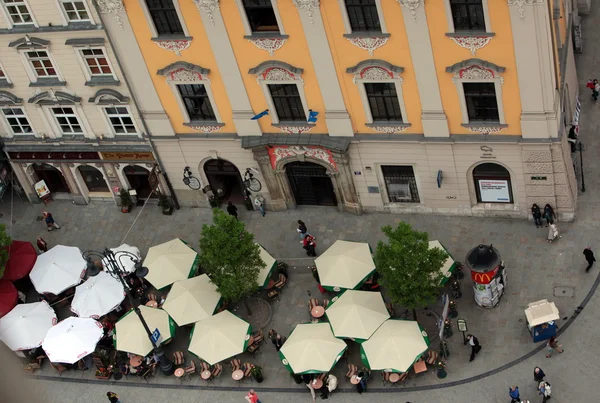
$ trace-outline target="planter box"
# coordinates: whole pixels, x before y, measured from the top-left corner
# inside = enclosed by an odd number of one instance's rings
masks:
[[[168,216],[172,215],[173,211],[173,207],[172,206],[167,209],[162,208],[162,214],[165,215],[170,215]]]
[[[126,205],[122,205],[121,208],[121,212],[124,213],[128,213],[130,212],[132,207],[131,205],[127,206]]]

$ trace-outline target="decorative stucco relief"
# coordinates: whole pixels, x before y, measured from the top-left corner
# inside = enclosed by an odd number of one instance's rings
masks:
[[[191,44],[191,40],[160,40],[155,42],[159,47],[165,50],[174,52],[177,56],[181,56],[181,52],[189,48]]]
[[[466,127],[469,131],[486,135],[497,133],[503,130],[504,128],[505,127],[493,126],[487,126],[483,125],[479,126],[470,125]]]
[[[398,126],[390,125],[388,126],[368,126],[372,129],[376,131],[381,132],[388,134],[392,134],[401,132],[405,131],[408,127],[407,125]]]
[[[257,39],[248,39],[248,41],[260,49],[268,51],[271,56],[273,56],[275,51],[281,48],[285,44],[286,40],[285,38],[261,38]]]
[[[183,68],[181,68],[176,70],[169,73],[167,78],[171,81],[192,82],[199,81],[209,81],[208,77],[204,79],[200,73]]]
[[[384,45],[388,42],[388,37],[348,37],[347,39],[354,45],[361,49],[368,51],[369,55],[373,55],[374,50],[378,49]]]
[[[297,126],[293,125],[295,126],[277,126],[278,129],[283,132],[293,134],[300,134],[309,132],[314,126],[315,125]]]
[[[490,41],[492,37],[490,36],[480,36],[482,37],[475,36],[453,37],[455,36],[449,38],[456,44],[471,51],[472,55],[475,55],[477,50],[482,48],[486,46]]]
[[[212,125],[208,124],[210,125],[189,126],[194,130],[199,131],[205,133],[210,133],[218,131],[224,126],[220,125]]]
[[[518,6],[519,10],[520,18],[523,21],[525,17],[524,12],[525,12],[524,5],[531,6],[535,4],[543,4],[545,0],[508,0],[508,5],[511,6]]]
[[[119,13],[126,11],[122,0],[96,0],[99,8],[100,12],[106,14],[112,14],[120,27],[123,28],[123,24],[121,20]]]
[[[216,11],[219,11],[219,0],[194,0],[194,4],[195,3],[199,11],[202,11],[206,13],[211,24],[215,25],[213,13]]]
[[[307,157],[312,158],[326,162],[330,166],[337,170],[336,164],[330,151],[317,146],[276,146],[269,149],[268,152],[273,168],[275,168],[278,161],[286,158],[295,157],[301,155]]]
[[[416,14],[419,7],[420,6],[424,7],[424,0],[397,0],[401,7],[407,7],[409,10],[412,18],[415,23],[416,21]]]
[[[318,10],[320,6],[320,0],[293,0],[294,5],[300,10],[305,10],[311,24],[312,25],[314,24],[313,15],[313,10],[316,9]]]

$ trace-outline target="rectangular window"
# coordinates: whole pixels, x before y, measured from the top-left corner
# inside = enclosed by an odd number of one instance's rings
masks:
[[[112,76],[112,71],[103,49],[99,48],[93,49],[81,49],[80,51],[82,56],[84,60],[89,73],[93,76]]]
[[[364,85],[372,116],[374,122],[379,121],[402,121],[402,115],[395,84],[393,83],[365,83]]]
[[[346,7],[351,28],[353,32],[358,31],[374,31],[381,32],[380,22],[375,0],[346,0]]]
[[[271,95],[272,101],[275,107],[279,121],[306,121],[306,117],[305,112],[299,92],[296,84],[268,84],[269,91]]]
[[[58,125],[60,129],[62,134],[83,134],[83,129],[73,108],[69,107],[52,107],[51,110]]]
[[[499,122],[499,117],[498,106],[494,83],[463,83],[463,87],[465,96],[465,101],[468,113],[469,121],[480,121]]]
[[[29,134],[33,133],[32,128],[27,118],[24,113],[22,108],[3,108],[2,112],[9,126],[14,134]]]
[[[397,202],[414,203],[418,203],[420,202],[414,171],[412,166],[381,166],[384,181],[386,185],[387,193],[389,198],[389,202],[393,203]]]
[[[3,0],[8,14],[11,20],[14,25],[20,25],[33,24],[32,15],[26,4],[23,0]]]
[[[249,24],[253,33],[256,32],[279,32],[279,28],[271,0],[243,0],[244,7]]]
[[[91,20],[89,14],[84,2],[76,0],[61,0],[62,7],[69,22],[86,22]]]
[[[204,85],[198,84],[188,84],[184,85],[177,85],[177,87],[189,117],[190,121],[216,121],[216,117],[208,94]]]
[[[147,0],[147,7],[155,27],[158,35],[184,35],[184,31],[175,7],[173,2],[174,0]]]
[[[450,0],[451,9],[454,26],[454,31],[479,31],[486,32],[484,13],[482,0]]]
[[[105,107],[105,112],[109,120],[114,133],[119,134],[132,134],[137,133],[136,127],[130,114],[126,107]]]
[[[59,77],[51,61],[47,51],[27,51],[26,55],[34,71],[36,76],[40,78],[47,77]]]

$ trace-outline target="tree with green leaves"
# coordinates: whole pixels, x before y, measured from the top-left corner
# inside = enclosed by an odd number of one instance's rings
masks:
[[[0,279],[4,274],[5,269],[9,256],[9,248],[13,240],[6,233],[6,228],[4,224],[0,224]]]
[[[416,309],[425,306],[440,296],[442,274],[440,270],[448,256],[446,252],[438,248],[429,249],[428,234],[414,230],[409,224],[402,222],[395,229],[388,225],[381,228],[388,239],[388,243],[379,240],[374,258],[377,269],[381,276],[381,284],[385,288],[393,303],[412,310],[414,320],[417,320]]]
[[[254,236],[245,230],[245,224],[234,217],[227,214],[216,207],[213,211],[213,223],[209,225],[203,225],[200,242],[200,264],[204,268],[221,295],[226,301],[235,302],[242,300],[248,297],[258,289],[257,277],[259,273],[266,265],[261,259],[259,246],[254,241]]]

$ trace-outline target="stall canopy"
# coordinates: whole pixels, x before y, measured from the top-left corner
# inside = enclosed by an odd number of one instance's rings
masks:
[[[81,255],[80,248],[58,245],[39,256],[30,274],[30,278],[36,290],[40,293],[49,293],[57,295],[72,286],[79,284],[85,273],[86,266],[86,262]]]
[[[160,289],[165,287],[177,281],[186,279],[192,276],[197,270],[199,263],[199,259],[197,254],[193,249],[180,239],[177,238],[170,241],[150,248],[143,264],[149,269],[149,274],[144,278],[151,283],[155,288]]]
[[[117,350],[145,356],[152,351],[153,346],[142,323],[136,313],[132,309],[120,319],[115,325],[116,341],[116,348]],[[159,345],[171,339],[175,333],[176,325],[166,312],[162,309],[139,306],[141,313],[151,332],[158,328],[161,335]]]
[[[364,340],[369,338],[390,316],[382,296],[380,292],[347,290],[341,296],[333,298],[332,302],[326,310],[326,314],[332,327],[333,332],[336,337],[357,339]]]
[[[17,290],[12,282],[4,279],[0,279],[0,318],[4,316],[8,313],[17,305],[18,299],[18,294]]]
[[[10,312],[0,320],[0,338],[12,351],[22,350],[26,350],[39,347],[42,343],[47,333],[58,320],[54,311],[46,301],[18,305]]]
[[[249,342],[251,329],[250,324],[228,311],[224,311],[196,323],[193,328],[189,347],[189,351],[205,361],[209,364],[213,365],[245,351]]]
[[[268,284],[271,276],[274,269],[277,265],[277,261],[262,247],[263,246],[259,244],[260,257],[265,264],[265,266],[260,271],[257,278],[257,283],[261,288],[265,288]]]
[[[419,325],[416,321],[388,319],[369,339],[361,344],[361,358],[366,366],[372,370],[383,370],[389,372],[404,372],[408,371],[415,361],[428,349],[429,341],[427,334]]]
[[[289,371],[294,374],[317,373],[329,372],[342,356],[347,347],[346,343],[333,335],[331,328],[328,323],[311,323],[309,324],[298,324],[280,350],[279,354],[282,362]]]
[[[50,329],[41,345],[51,362],[72,364],[84,357],[94,352],[97,344],[103,335],[103,329],[101,324],[95,320],[90,318],[69,317]]]
[[[448,258],[445,261],[440,271],[443,276],[440,282],[441,286],[447,283],[452,275],[456,269],[456,263],[450,254],[440,242],[436,240],[432,240],[434,241],[429,241],[429,249],[439,248],[448,254]]]
[[[203,275],[180,281],[174,283],[162,307],[173,319],[180,326],[196,322],[212,316],[218,306],[222,296],[217,291],[217,286],[210,282],[208,275],[204,274]]]
[[[315,261],[322,287],[328,290],[338,291],[342,289],[356,289],[372,274],[375,269],[375,265],[372,256],[369,244],[356,242],[337,240],[333,245],[322,254]]]
[[[30,242],[18,241],[14,240],[9,247],[9,258],[6,265],[2,279],[14,281],[22,278],[28,275],[33,268],[37,258],[37,254],[35,248]]]
[[[528,308],[525,311],[526,318],[528,323],[531,327],[557,320],[560,318],[559,311],[554,302],[549,302],[545,299],[539,301],[528,304]]]
[[[120,281],[114,278],[105,271],[100,271],[97,276],[91,277],[82,284],[76,287],[74,297],[71,304],[71,311],[81,317],[98,318],[110,312],[118,306],[123,300],[125,295],[123,286]]]
[[[129,273],[133,273],[135,270],[135,261],[125,254],[117,255],[118,263]],[[134,255],[139,259],[141,259],[141,255],[139,250],[137,247],[126,244],[123,244],[118,247],[109,249],[115,253],[120,252],[128,252]],[[104,266],[105,268],[108,263],[105,257],[102,261],[103,268]]]

